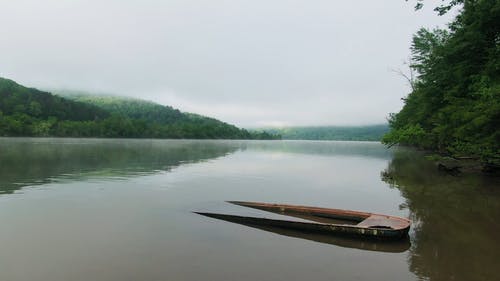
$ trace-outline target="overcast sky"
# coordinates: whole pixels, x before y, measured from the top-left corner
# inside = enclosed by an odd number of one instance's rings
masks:
[[[36,88],[71,89],[110,93],[146,99],[188,111],[215,117],[227,122],[246,127],[294,125],[355,125],[384,123],[389,112],[397,112],[402,106],[401,98],[410,91],[404,80],[390,69],[406,68],[403,63],[408,57],[412,34],[421,27],[443,26],[452,16],[439,17],[431,9],[438,1],[426,1],[427,7],[418,13],[413,10],[414,2],[401,0],[369,1],[270,0],[228,1],[209,0],[0,0],[0,76],[12,79],[22,84]]]

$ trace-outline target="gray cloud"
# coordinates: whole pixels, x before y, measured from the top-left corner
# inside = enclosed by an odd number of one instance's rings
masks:
[[[218,118],[242,126],[287,125],[339,125],[370,124],[384,122],[388,112],[398,111],[402,105],[400,98],[406,95],[409,89],[404,80],[391,72],[390,68],[403,68],[402,62],[408,57],[411,36],[420,26],[433,27],[449,21],[451,16],[438,17],[431,10],[434,1],[428,1],[426,10],[414,13],[412,4],[404,1],[331,1],[307,0],[195,1],[183,0],[173,1],[145,0],[124,1],[114,0],[44,0],[0,0],[0,75],[34,87],[47,88],[65,88],[113,93],[138,97]]]

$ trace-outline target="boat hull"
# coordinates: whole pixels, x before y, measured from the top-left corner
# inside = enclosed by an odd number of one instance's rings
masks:
[[[318,233],[332,235],[341,235],[363,237],[368,239],[387,240],[395,240],[407,237],[408,233],[409,227],[400,229],[378,228],[361,227],[356,225],[334,224],[311,222],[306,222],[290,220],[283,220],[264,218],[233,215],[202,212],[195,212],[198,214],[213,218],[244,224],[249,224],[265,226],[269,226],[287,229],[292,229],[298,231],[310,233]]]

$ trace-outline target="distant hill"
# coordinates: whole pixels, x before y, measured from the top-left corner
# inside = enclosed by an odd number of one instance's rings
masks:
[[[263,130],[271,134],[278,134],[282,136],[282,139],[299,140],[334,140],[357,141],[380,141],[383,135],[389,131],[389,128],[387,124],[379,124],[381,125],[358,126],[338,126],[298,127],[276,128],[270,128]]]
[[[190,113],[184,113],[174,108],[136,99],[110,96],[72,95],[59,96],[35,89],[22,86],[11,80],[0,78],[0,136],[44,136],[77,137],[172,138],[223,139],[261,139],[278,138],[267,133],[250,132],[212,118]]]
[[[62,120],[83,121],[109,117],[110,114],[104,110],[92,105],[87,104],[62,98],[43,91],[22,86],[11,80],[0,77],[0,111],[5,115],[25,114],[40,119],[45,119],[52,117]]]
[[[167,124],[173,123],[181,121],[186,121],[190,120],[189,115],[169,106],[161,105],[153,102],[127,97],[123,97],[111,95],[100,95],[77,91],[79,92],[69,91],[62,91],[54,90],[55,94],[71,100],[96,106],[106,111],[125,116],[134,119],[140,119],[158,123]]]
[[[110,95],[98,95],[82,92],[59,91],[54,92],[68,99],[98,107],[113,114],[124,116],[131,119],[145,121],[161,131],[161,127],[167,125],[167,128],[171,130],[171,137],[204,138],[226,138],[249,139],[278,139],[279,135],[273,135],[263,132],[249,132],[246,130],[237,128],[236,126],[208,117],[193,113],[182,112],[170,106],[165,106],[149,101],[129,97],[125,97]],[[183,136],[174,135],[178,133]]]

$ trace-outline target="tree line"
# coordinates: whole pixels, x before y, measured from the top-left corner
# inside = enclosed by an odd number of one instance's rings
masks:
[[[389,129],[387,124],[381,124],[379,125],[355,126],[320,126],[298,127],[291,127],[268,129],[264,130],[272,134],[281,135],[283,139],[298,140],[330,140],[353,141],[380,141],[383,135],[388,132]]]
[[[391,114],[389,118],[390,132],[384,136],[383,142],[389,145],[398,144],[409,145],[431,150],[456,157],[468,157],[477,158],[487,164],[500,165],[500,23],[500,0],[455,0],[436,8],[440,14],[444,14],[454,6],[460,6],[459,13],[446,29],[420,29],[413,37],[411,48],[411,68],[417,74],[412,83],[412,91],[404,100],[404,106],[399,113]]]
[[[67,137],[156,138],[225,139],[279,139],[280,136],[262,132],[251,132],[215,119],[193,114],[183,113],[171,107],[134,99],[116,97],[82,96],[71,99],[35,89],[22,86],[11,80],[0,78],[0,136]]]

